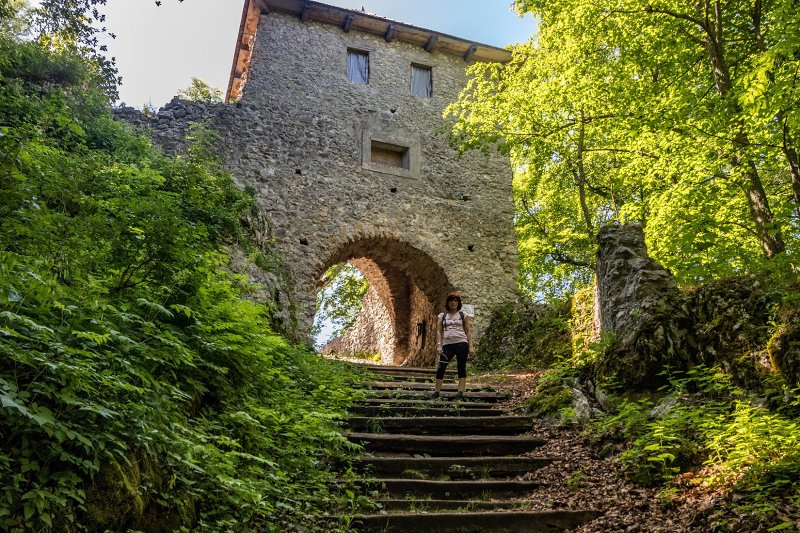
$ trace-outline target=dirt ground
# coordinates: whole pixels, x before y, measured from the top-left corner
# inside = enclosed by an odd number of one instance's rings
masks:
[[[747,510],[734,511],[731,504],[737,496],[690,487],[691,473],[678,477],[671,486],[677,489],[671,498],[659,494],[664,488],[643,488],[625,478],[619,456],[622,446],[609,450],[608,445],[602,447],[592,444],[579,429],[559,427],[556,421],[541,419],[536,422],[532,433],[547,439],[548,443],[535,454],[556,459],[549,466],[526,475],[523,479],[534,479],[550,483],[549,489],[533,495],[531,505],[532,509],[592,509],[601,511],[603,516],[573,531],[583,533],[636,532],[671,533],[725,531],[755,533],[766,532],[777,523],[794,522],[793,526],[785,527],[780,531],[800,531],[800,506],[794,505],[783,508],[767,523],[763,523]],[[540,373],[513,372],[505,374],[485,374],[474,377],[475,381],[492,384],[495,388],[510,390],[512,394],[507,407],[518,410],[527,398],[533,395]],[[726,525],[713,525],[720,521]]]

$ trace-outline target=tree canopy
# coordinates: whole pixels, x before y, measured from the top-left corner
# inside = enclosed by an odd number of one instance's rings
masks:
[[[513,46],[513,59],[507,64],[474,64],[470,69],[470,82],[458,101],[447,112],[455,121],[452,140],[461,150],[497,145],[512,156],[520,249],[522,286],[537,295],[555,296],[592,280],[596,232],[601,225],[636,220],[644,222],[650,254],[672,270],[682,284],[745,271],[767,259],[787,260],[797,247],[797,223],[800,210],[800,87],[800,6],[791,0],[687,3],[669,0],[659,2],[570,0],[554,3],[541,0],[518,0],[515,7],[540,19],[539,32],[527,43]]]

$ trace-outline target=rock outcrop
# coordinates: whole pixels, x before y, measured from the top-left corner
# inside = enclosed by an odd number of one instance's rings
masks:
[[[595,316],[601,335],[608,343],[598,362],[597,372],[600,379],[613,378],[622,386],[635,389],[650,388],[658,385],[662,380],[660,375],[665,368],[687,368],[693,361],[696,350],[691,321],[681,303],[681,295],[671,273],[647,255],[642,224],[634,224],[608,226],[600,230],[598,237],[597,285]]]

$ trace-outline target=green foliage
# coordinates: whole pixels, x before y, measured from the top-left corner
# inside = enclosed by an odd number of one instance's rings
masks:
[[[328,269],[323,277],[321,290],[317,293],[314,329],[314,336],[318,337],[326,324],[331,330],[331,338],[335,338],[354,324],[359,315],[370,284],[357,268],[348,263],[340,263]]]
[[[190,87],[178,91],[177,96],[184,100],[208,104],[222,103],[223,99],[223,91],[209,85],[200,79],[192,76]]]
[[[548,306],[531,304],[511,304],[500,307],[494,314],[480,344],[475,363],[476,367],[483,369],[544,368],[556,360],[569,357],[571,350],[570,344],[569,311],[568,305],[563,302],[559,305]]]
[[[572,395],[567,387],[564,386],[561,381],[543,380],[537,387],[532,396],[525,401],[524,408],[527,412],[539,417],[552,417],[560,414],[563,409],[570,408],[572,404]]]
[[[270,331],[266,308],[245,298],[253,287],[228,267],[227,246],[248,247],[248,236],[241,223],[256,209],[252,195],[237,189],[213,154],[214,134],[199,127],[194,132],[187,157],[166,158],[143,137],[111,119],[107,93],[94,89],[95,64],[69,52],[51,52],[40,43],[0,39],[0,266],[0,433],[5,441],[0,455],[0,528],[7,531],[201,529],[205,531],[278,530],[314,522],[315,516],[334,508],[346,509],[354,498],[333,485],[333,464],[346,464],[352,447],[339,433],[337,422],[353,395],[351,370],[291,345]]]
[[[496,146],[512,158],[522,287],[537,297],[552,298],[591,284],[598,228],[611,222],[643,221],[650,255],[673,271],[679,283],[687,284],[751,270],[764,260],[795,249],[798,236],[794,220],[800,200],[798,153],[800,134],[797,44],[800,40],[797,2],[783,0],[753,9],[751,2],[727,2],[716,9],[670,0],[655,4],[633,0],[611,2],[518,0],[515,7],[540,19],[538,34],[528,43],[516,45],[509,64],[476,64],[470,67],[470,80],[459,101],[447,110],[455,122],[451,141],[462,150]]]
[[[669,386],[665,390],[666,395],[656,403],[648,398],[637,400],[623,399],[616,412],[594,422],[587,430],[587,436],[595,440],[628,440],[631,446],[620,456],[627,473],[644,485],[661,485],[669,482],[679,473],[690,471],[695,472],[693,483],[717,489],[734,490],[744,495],[743,505],[759,505],[762,513],[771,514],[774,503],[780,499],[795,500],[800,497],[800,436],[797,419],[769,409],[764,401],[732,385],[729,377],[718,369],[697,367],[684,374],[668,375]],[[799,402],[796,391],[783,390],[780,408],[796,415]]]

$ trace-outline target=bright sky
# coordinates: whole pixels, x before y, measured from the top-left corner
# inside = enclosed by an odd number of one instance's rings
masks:
[[[157,108],[166,104],[180,89],[189,87],[192,75],[215,87],[226,90],[244,0],[163,0],[158,8],[153,0],[109,0],[105,10],[108,29],[118,37],[109,43],[109,54],[115,57],[122,80],[120,101],[137,108],[150,103]],[[329,0],[323,3],[360,11],[362,7],[367,11],[380,16],[482,43],[501,47],[516,42],[525,42],[535,31],[535,20],[529,15],[522,19],[510,9],[512,0]]]

